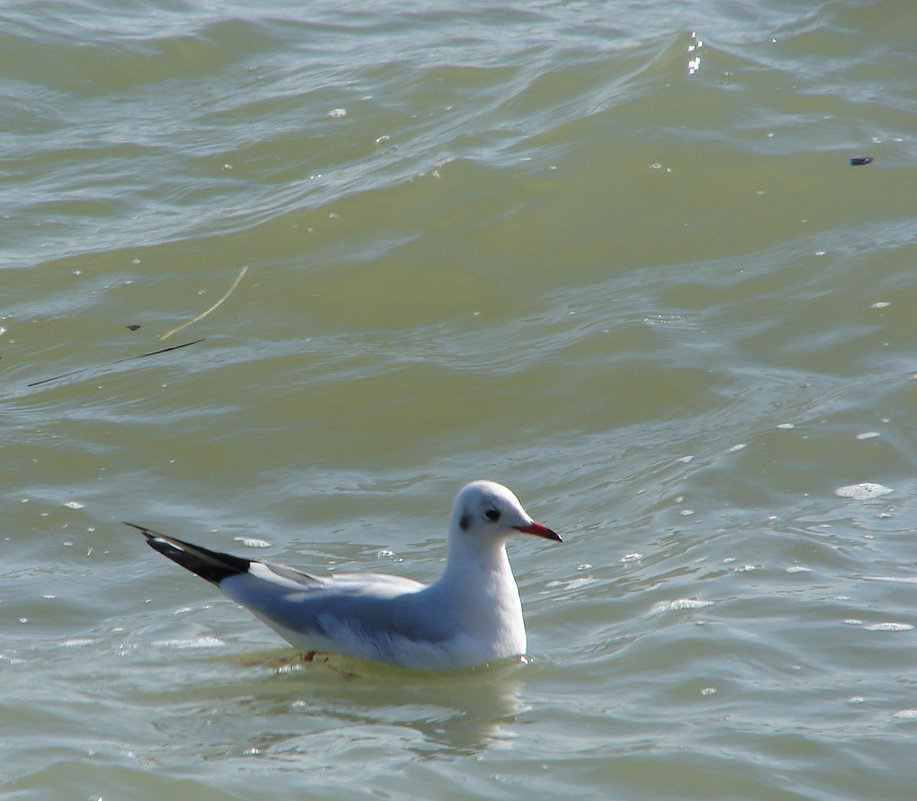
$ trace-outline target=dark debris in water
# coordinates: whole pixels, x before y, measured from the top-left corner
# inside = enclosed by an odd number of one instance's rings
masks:
[[[158,355],[188,347],[203,341],[206,338],[200,338],[177,345],[158,349],[137,355],[124,357],[105,363],[100,367],[106,367],[123,363],[129,361]],[[78,368],[78,369],[47,378],[41,379],[27,384],[27,387],[36,387],[54,381],[74,376],[82,373],[91,368]]]

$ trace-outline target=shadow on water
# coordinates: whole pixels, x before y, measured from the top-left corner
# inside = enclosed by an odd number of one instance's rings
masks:
[[[295,763],[305,756],[314,761],[318,752],[326,752],[328,761],[338,763],[348,750],[370,745],[424,758],[465,756],[483,752],[496,743],[513,739],[517,717],[528,709],[521,695],[527,664],[520,659],[442,674],[419,672],[321,653],[312,658],[292,649],[259,652],[222,659],[203,659],[204,665],[186,667],[197,677],[184,682],[180,688],[162,686],[144,696],[142,704],[156,706],[154,727],[173,741],[193,742],[205,759],[223,759],[241,755]]]
[[[297,714],[311,715],[317,712],[357,726],[380,725],[405,729],[411,750],[423,756],[434,756],[444,749],[451,754],[480,752],[496,741],[511,738],[509,727],[526,708],[521,696],[525,664],[516,660],[443,674],[425,673],[319,653],[310,661],[301,652],[266,653],[267,660],[260,664],[272,670],[272,683],[278,691],[289,693],[290,709]]]

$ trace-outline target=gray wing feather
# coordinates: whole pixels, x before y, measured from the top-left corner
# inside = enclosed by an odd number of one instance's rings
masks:
[[[452,630],[439,612],[428,603],[429,587],[394,576],[349,574],[321,579],[306,575],[307,581],[297,581],[297,576],[289,577],[300,586],[285,583],[281,586],[250,573],[227,578],[220,586],[226,595],[268,621],[305,635],[328,636],[329,630],[338,627],[346,627],[359,637],[400,636],[411,640],[435,642],[445,639]],[[268,567],[273,573],[277,566],[272,565]]]

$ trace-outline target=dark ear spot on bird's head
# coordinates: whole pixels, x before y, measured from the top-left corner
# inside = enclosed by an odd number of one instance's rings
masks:
[[[459,525],[462,531],[467,531],[470,525],[470,515],[465,514],[460,517]]]

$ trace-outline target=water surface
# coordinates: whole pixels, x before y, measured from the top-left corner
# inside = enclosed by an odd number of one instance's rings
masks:
[[[911,800],[917,737],[914,497],[917,444],[915,121],[915,9],[907,2],[414,4],[237,3],[17,2],[0,10],[0,341],[3,530],[0,534],[0,782],[8,799],[481,798]],[[344,660],[305,662],[247,613],[147,549],[125,518],[214,547],[312,569],[373,569],[432,581],[442,568],[444,528],[453,496],[467,480],[486,477],[511,485],[533,515],[566,536],[562,547],[528,540],[510,544],[529,629],[530,659],[437,677]],[[248,272],[219,309],[164,341],[160,337],[218,302],[245,266]],[[203,337],[203,342],[155,356],[133,357]]]

